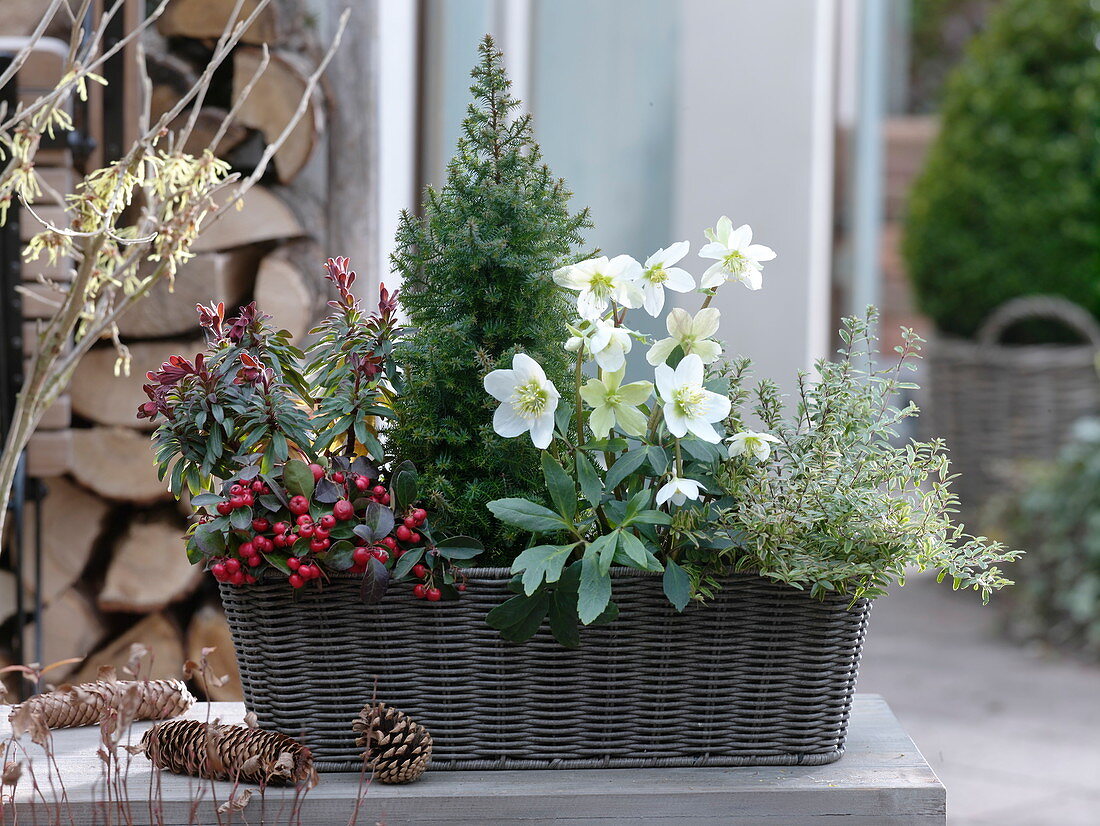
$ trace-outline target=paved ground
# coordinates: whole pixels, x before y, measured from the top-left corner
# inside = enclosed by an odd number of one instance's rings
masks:
[[[1047,651],[1015,645],[997,636],[998,609],[984,606],[974,592],[958,593],[921,576],[875,604],[857,690],[883,694],[948,789],[948,823],[957,826],[1100,825],[1100,670]]]

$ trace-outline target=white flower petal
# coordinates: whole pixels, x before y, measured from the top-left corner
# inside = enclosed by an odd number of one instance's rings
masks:
[[[497,400],[503,402],[507,401],[510,397],[518,383],[514,371],[510,369],[497,369],[486,375],[483,380],[483,385],[486,391]]]
[[[674,338],[669,337],[658,341],[651,347],[647,354],[646,358],[649,363],[654,366],[664,366],[669,356],[680,343]]]
[[[748,246],[745,252],[746,256],[760,262],[765,262],[775,259],[776,253],[770,248],[764,245],[753,244]]]
[[[672,403],[666,403],[663,408],[664,418],[665,422],[670,434],[677,438],[681,438],[685,436],[688,430],[689,423],[688,419],[679,412],[676,405]]]
[[[614,411],[609,405],[604,404],[594,408],[589,419],[589,425],[593,433],[596,438],[603,438],[607,436],[614,425],[616,417]]]
[[[740,281],[750,290],[755,291],[762,289],[762,276],[760,272],[755,270],[751,270],[741,276]]]
[[[686,419],[687,428],[696,436],[704,441],[715,444],[722,441],[718,433],[711,424],[698,418]]]
[[[727,396],[709,391],[704,391],[704,397],[703,408],[698,417],[710,422],[717,422],[723,420],[729,413],[731,409],[731,402]]]
[[[598,366],[607,371],[616,371],[623,367],[625,363],[625,354],[623,349],[615,346],[611,346],[595,354],[595,360]]]
[[[721,260],[725,257],[728,252],[728,248],[724,244],[716,242],[712,242],[703,246],[698,253],[699,257]]]
[[[554,425],[554,411],[557,405],[553,405],[543,414],[534,420],[531,425],[531,436],[535,448],[544,449],[548,447],[553,437]]]
[[[708,268],[704,273],[699,284],[700,289],[711,289],[722,285],[727,279],[726,273],[721,263],[716,263]]]
[[[689,354],[682,359],[675,370],[675,385],[678,386],[690,385],[701,386],[703,382],[704,372],[704,366],[702,361],[698,355],[693,354]]]
[[[695,316],[692,322],[691,329],[691,333],[698,338],[708,338],[718,331],[720,322],[720,311],[714,307],[707,307],[700,310]]]
[[[690,247],[690,241],[684,240],[673,244],[661,251],[663,253],[661,260],[663,267],[668,268],[677,263],[688,254]]]
[[[716,225],[716,230],[715,237],[725,246],[729,246],[729,239],[732,229],[732,221],[726,216],[722,216],[718,221]]]
[[[627,405],[628,406],[620,406],[616,411],[616,417],[619,427],[626,433],[633,436],[640,436],[645,432],[647,425],[647,419],[645,415],[635,407]]]
[[[731,233],[728,240],[728,246],[730,249],[743,250],[751,243],[752,237],[752,232],[751,227],[747,224],[743,224]]]
[[[643,299],[643,307],[649,315],[655,318],[661,314],[665,301],[664,290],[662,286],[650,283],[644,283],[642,287]]]
[[[663,286],[677,292],[688,292],[695,288],[695,280],[687,271],[680,268],[673,267],[665,270],[667,277]]]
[[[696,340],[691,347],[691,352],[698,355],[705,364],[710,364],[718,360],[722,354],[722,346],[717,342],[710,339]]]
[[[541,384],[546,382],[545,372],[542,368],[535,360],[525,353],[518,353],[513,356],[512,365],[517,383],[522,383],[532,378],[537,380]]]
[[[672,368],[663,362],[655,367],[655,380],[658,393],[662,399],[666,400],[670,399],[675,385],[675,374]],[[662,343],[658,341],[658,345],[654,345],[654,349]],[[669,351],[675,347],[675,342]]]
[[[671,310],[666,317],[666,326],[670,335],[678,340],[682,340],[692,334],[692,320],[690,315],[682,308],[676,307]]]
[[[494,415],[493,426],[496,433],[507,438],[513,438],[527,431],[532,423],[518,414],[509,402],[505,402],[498,407]]]
[[[676,480],[673,479],[661,487],[658,491],[655,497],[655,505],[659,507],[669,501],[677,491]]]

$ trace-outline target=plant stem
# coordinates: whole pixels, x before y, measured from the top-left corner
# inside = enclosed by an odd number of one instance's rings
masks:
[[[583,363],[584,345],[583,341],[577,353],[577,361],[575,371],[575,390],[576,424],[577,444],[576,449],[579,456],[580,445],[584,443],[584,417],[581,393],[581,385],[583,377]]]
[[[681,442],[679,438],[675,438],[675,475],[678,477],[682,477],[683,471],[683,464],[681,448]]]

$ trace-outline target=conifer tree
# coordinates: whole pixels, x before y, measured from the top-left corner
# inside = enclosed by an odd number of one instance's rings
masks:
[[[567,388],[570,359],[563,346],[566,323],[571,320],[568,299],[551,278],[554,269],[577,260],[573,252],[583,241],[581,231],[590,226],[586,209],[572,215],[568,203],[571,193],[549,171],[533,138],[530,115],[517,113],[520,102],[512,97],[501,54],[488,35],[479,46],[480,60],[471,73],[473,102],[469,105],[458,145],[442,189],[427,188],[420,217],[402,213],[392,264],[405,280],[400,300],[414,329],[398,357],[407,374],[390,440],[395,454],[418,465],[423,491],[431,493],[437,523],[448,532],[472,535],[509,560],[517,538],[513,530],[497,522],[485,506],[488,501],[508,495],[542,499],[544,489],[538,453],[528,440],[500,438],[491,428],[495,402],[482,388],[485,373],[509,365],[515,352],[525,352],[540,363],[558,388]]]

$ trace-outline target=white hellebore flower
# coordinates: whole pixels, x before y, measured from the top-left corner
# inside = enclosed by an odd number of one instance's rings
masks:
[[[583,345],[585,357],[593,358],[601,369],[612,371],[620,369],[625,363],[625,355],[630,352],[633,343],[631,331],[623,327],[616,327],[613,321],[603,318],[594,320],[583,319],[575,325],[570,326],[569,330],[575,334],[566,341],[565,349],[570,352],[579,352]]]
[[[633,308],[641,306],[643,298],[637,282],[641,274],[641,265],[629,255],[619,255],[612,259],[602,256],[556,270],[553,275],[555,282],[561,286],[579,291],[577,306],[579,314],[584,318],[595,320],[603,316],[612,300],[624,307]]]
[[[729,447],[729,457],[733,458],[750,452],[758,461],[762,462],[768,459],[771,450],[770,443],[780,443],[781,440],[771,434],[746,430],[734,434],[730,440]]]
[[[734,230],[729,217],[721,216],[714,230],[706,230],[706,235],[710,242],[700,250],[699,256],[717,261],[706,270],[699,285],[704,289],[716,287],[731,279],[742,283],[751,290],[759,290],[762,285],[762,263],[775,259],[776,253],[767,246],[752,243],[752,229],[746,224]]]
[[[526,354],[519,353],[513,357],[512,369],[497,369],[485,376],[484,385],[486,391],[501,403],[494,416],[493,424],[495,432],[504,437],[511,438],[528,431],[536,448],[545,449],[551,443],[554,427],[554,415],[560,396],[553,383],[547,379],[542,367]]]
[[[723,420],[730,413],[731,403],[726,396],[706,390],[703,386],[704,366],[699,356],[693,353],[684,357],[675,370],[665,364],[657,366],[655,372],[657,390],[664,404],[664,418],[669,431],[676,438],[683,438],[689,431],[704,441],[717,444],[721,439],[712,424]]]
[[[602,379],[590,379],[580,390],[581,397],[593,409],[588,422],[596,438],[605,438],[616,423],[621,430],[630,435],[639,436],[646,432],[647,418],[637,407],[648,399],[653,389],[651,382],[642,381],[621,385],[625,369],[605,373]]]
[[[673,476],[671,480],[661,487],[655,496],[655,502],[658,507],[669,501],[675,506],[682,506],[687,499],[698,500],[701,496],[701,491],[706,489],[700,483],[692,479]]]
[[[666,326],[670,336],[655,343],[647,353],[647,361],[655,366],[665,363],[676,347],[680,346],[685,355],[697,354],[705,365],[715,361],[721,356],[722,347],[709,337],[718,331],[720,315],[718,308],[708,307],[700,310],[693,318],[682,308],[673,308],[666,317]]]
[[[674,266],[688,253],[690,246],[688,241],[681,241],[654,253],[646,259],[639,282],[643,296],[643,307],[653,317],[659,316],[665,303],[664,288],[683,293],[689,292],[695,288],[694,278],[685,270]]]

